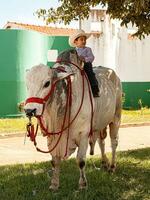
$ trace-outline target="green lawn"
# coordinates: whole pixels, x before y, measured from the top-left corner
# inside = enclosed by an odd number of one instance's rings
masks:
[[[48,171],[52,168],[51,167],[49,162],[30,164],[18,165],[6,166],[0,167],[0,199],[5,200],[76,200],[142,200],[150,200],[150,148],[142,149],[124,152],[118,152],[118,157],[117,161],[118,165],[117,171],[113,174],[108,173],[102,169],[98,170],[94,168],[91,159],[92,159],[96,166],[99,166],[100,160],[96,157],[87,160],[86,172],[88,183],[88,189],[83,191],[78,191],[78,187],[79,171],[75,159],[71,159],[67,161],[63,161],[61,167],[61,173],[60,180],[61,186],[58,192],[53,192],[48,190],[50,179],[48,174],[52,174]]]
[[[26,117],[22,118],[0,119],[0,134],[4,133],[5,134],[11,134],[20,132],[25,133],[25,130],[26,124],[28,121]],[[123,110],[122,113],[122,119],[121,123],[123,124],[128,123],[137,123],[150,122],[150,109],[144,109],[140,110],[137,110],[133,111]]]
[[[123,110],[122,113],[122,120],[121,122],[122,124],[127,123],[141,123],[150,122],[150,109],[146,109],[144,108],[140,110]]]
[[[12,133],[10,134],[21,133],[25,133],[26,129],[26,124],[28,123],[28,119],[25,117],[23,118],[11,118],[7,119],[9,118],[0,119],[0,133],[8,134]],[[34,118],[33,122],[35,123],[36,121]]]

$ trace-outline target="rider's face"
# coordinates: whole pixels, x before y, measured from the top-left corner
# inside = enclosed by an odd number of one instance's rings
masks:
[[[76,46],[76,47],[81,48],[85,47],[86,43],[86,37],[85,36],[81,36],[77,38],[74,42]]]

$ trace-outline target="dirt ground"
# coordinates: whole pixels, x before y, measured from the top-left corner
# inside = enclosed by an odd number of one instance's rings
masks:
[[[50,155],[37,152],[32,142],[27,137],[26,139],[22,136],[8,136],[10,137],[1,136],[0,139],[0,165],[12,164],[41,162],[42,161],[47,161],[51,159]],[[139,126],[141,127],[135,126],[137,127],[132,127],[120,128],[119,133],[119,142],[118,146],[117,151],[121,151],[135,149],[141,148],[150,147],[150,126]],[[39,148],[47,150],[47,146],[46,139],[45,137],[39,136],[38,139],[38,146]],[[106,152],[110,152],[111,150],[109,137],[107,137],[106,142]],[[95,155],[100,155],[100,152],[98,144],[96,144],[95,153]],[[73,157],[77,156],[75,152],[72,156]],[[89,150],[88,148],[87,156],[89,156]]]

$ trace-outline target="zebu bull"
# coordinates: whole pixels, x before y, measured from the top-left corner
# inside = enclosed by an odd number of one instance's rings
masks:
[[[78,57],[75,50],[69,50],[60,54],[58,58],[59,62],[54,65],[52,69],[46,66],[41,64],[30,69],[27,73],[26,81],[28,90],[28,99],[26,100],[25,111],[27,116],[30,117],[34,116],[37,117],[42,133],[47,136],[48,147],[49,151],[52,156],[52,162],[53,172],[50,189],[57,190],[59,186],[59,181],[60,161],[64,158],[68,158],[78,147],[77,156],[77,160],[80,171],[79,188],[84,188],[87,184],[85,173],[85,160],[89,137],[90,141],[91,149],[90,153],[93,154],[95,142],[98,140],[102,155],[102,163],[110,169],[115,170],[115,158],[121,113],[121,86],[120,81],[113,70],[102,67],[95,68],[96,75],[99,83],[100,93],[100,97],[94,99],[91,94],[88,81],[82,68],[82,63]],[[104,141],[106,134],[106,128],[109,124],[110,130],[110,134],[112,149],[112,159],[110,165],[105,154],[105,145]],[[90,134],[92,121],[93,121],[92,126],[93,133]]]

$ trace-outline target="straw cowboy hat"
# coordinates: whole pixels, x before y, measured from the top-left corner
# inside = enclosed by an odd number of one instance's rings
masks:
[[[72,34],[69,38],[69,42],[70,46],[75,47],[75,42],[74,44],[75,39],[76,39],[81,36],[84,36],[88,39],[91,35],[91,33],[85,33],[85,31],[81,30],[76,31],[73,35]]]

